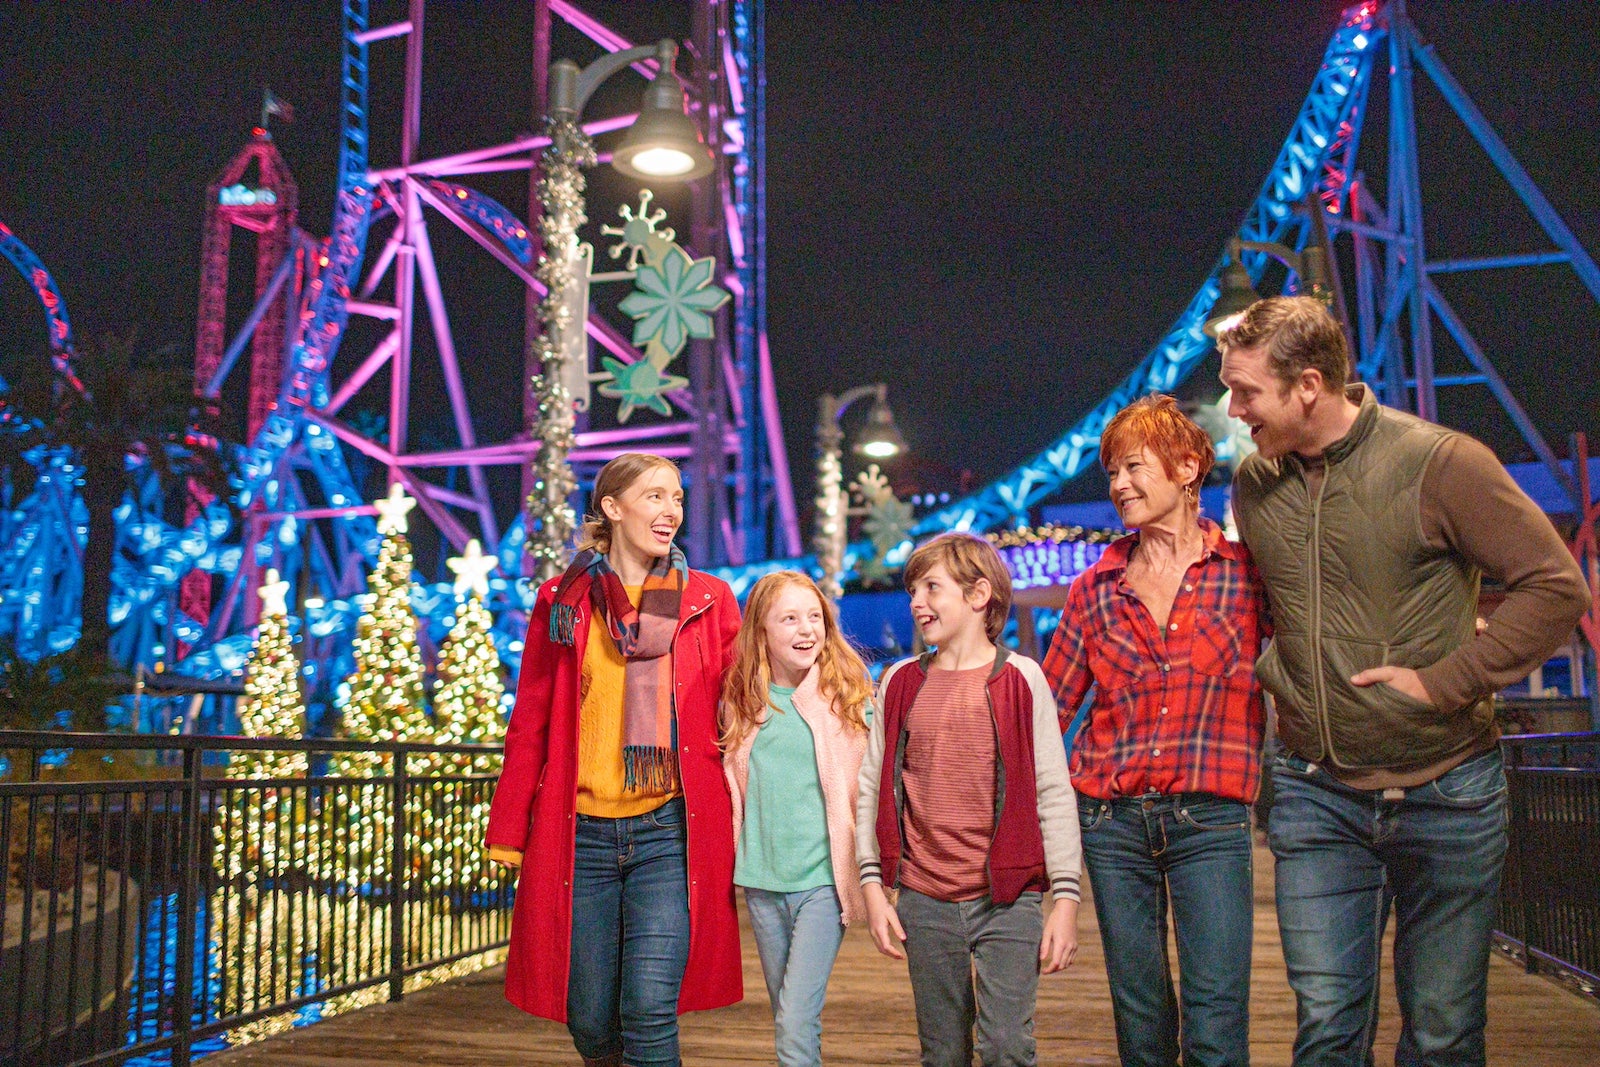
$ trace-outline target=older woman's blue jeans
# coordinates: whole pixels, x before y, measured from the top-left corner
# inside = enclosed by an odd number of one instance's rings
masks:
[[[1104,800],[1078,795],[1083,850],[1105,954],[1122,1067],[1176,1067],[1181,1049],[1184,1067],[1243,1067],[1249,1063],[1249,993],[1254,915],[1252,849],[1247,807],[1241,802],[1191,792]],[[1167,950],[1169,902],[1177,942],[1181,997],[1174,990]]]
[[[618,819],[576,815],[572,934],[567,1006],[568,1026],[578,1052],[588,1059],[605,1060],[621,1054],[630,1067],[678,1067],[680,1062],[677,1007],[688,956],[690,938],[684,802],[679,797],[650,813]]]

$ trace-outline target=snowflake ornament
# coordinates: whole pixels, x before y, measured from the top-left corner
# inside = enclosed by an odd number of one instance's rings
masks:
[[[637,406],[645,406],[664,416],[672,413],[664,394],[688,386],[688,379],[679,376],[664,374],[650,360],[641,360],[631,365],[607,356],[601,359],[612,380],[601,385],[599,391],[605,396],[622,400],[617,415],[618,422],[627,422]]]
[[[664,210],[658,208],[652,213],[648,212],[654,194],[648,189],[641,189],[637,214],[628,204],[620,205],[618,213],[625,223],[621,226],[601,226],[601,234],[623,238],[619,242],[611,246],[608,253],[612,259],[619,259],[626,250],[628,254],[627,270],[637,270],[641,255],[647,264],[658,264],[672,246],[675,239],[675,231],[669,227],[657,230],[657,225],[668,217]]]
[[[719,308],[731,298],[728,292],[711,283],[716,264],[712,256],[693,261],[679,246],[673,245],[660,263],[639,267],[635,281],[636,289],[619,303],[618,308],[636,320],[632,340],[637,347],[653,346],[656,350],[651,359],[661,365],[677,355],[689,338],[708,339],[714,335],[714,323],[709,313]]]

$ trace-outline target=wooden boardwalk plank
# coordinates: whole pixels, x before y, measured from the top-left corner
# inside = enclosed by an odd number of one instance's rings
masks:
[[[527,1017],[506,1003],[501,994],[502,970],[498,968],[410,995],[403,1002],[370,1008],[206,1058],[208,1067],[254,1064],[276,1067],[372,1067],[403,1064],[479,1067],[572,1065],[578,1062],[563,1026]],[[836,1065],[915,1064],[918,1056],[910,991],[904,965],[878,956],[863,930],[849,932],[833,975],[824,1020],[824,1060]],[[1600,1007],[1495,956],[1490,969],[1489,1062],[1497,1067],[1584,1067],[1600,1063]],[[1115,1065],[1117,1061],[1110,1004],[1092,906],[1085,902],[1079,959],[1069,972],[1042,980],[1036,1024],[1042,1065]],[[1271,856],[1256,850],[1256,910],[1251,1042],[1255,1067],[1288,1067],[1295,1023],[1294,1002],[1285,977],[1272,900]],[[728,1009],[686,1016],[683,1025],[684,1060],[689,1065],[772,1063],[771,1019],[754,944],[745,925],[745,1002]],[[1384,1001],[1375,1061],[1392,1064],[1399,1017],[1392,990],[1392,935],[1384,961]]]

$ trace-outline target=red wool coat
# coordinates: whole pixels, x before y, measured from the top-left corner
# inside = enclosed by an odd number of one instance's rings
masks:
[[[486,843],[524,853],[514,910],[506,975],[506,999],[529,1014],[565,1023],[570,958],[580,680],[583,657],[591,633],[587,575],[575,582],[575,647],[559,646],[549,638],[549,616],[558,578],[546,582],[538,592],[526,639],[516,700],[505,740],[505,757],[490,811]],[[724,581],[692,570],[682,598],[673,656],[681,781],[688,815],[687,838],[691,935],[688,962],[679,1002],[680,1013],[726,1006],[742,999],[741,954],[732,880],[735,852],[730,798],[717,743],[717,710],[722,680],[731,661],[740,618],[736,600]]]

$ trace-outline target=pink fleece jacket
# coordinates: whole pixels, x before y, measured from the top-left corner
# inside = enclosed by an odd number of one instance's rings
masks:
[[[842,922],[846,925],[865,917],[865,906],[855,852],[855,826],[859,773],[868,735],[845,725],[819,691],[818,670],[814,665],[792,696],[794,706],[812,732],[824,802],[835,888],[840,900]],[[750,730],[735,748],[724,755],[724,768],[732,800],[733,833],[735,844],[740,839],[749,775],[749,761],[757,730]]]

